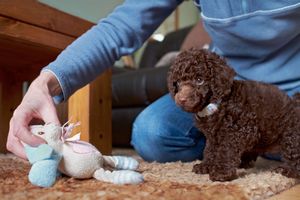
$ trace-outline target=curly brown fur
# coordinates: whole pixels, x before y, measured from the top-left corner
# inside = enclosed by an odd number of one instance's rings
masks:
[[[235,71],[227,65],[225,60],[216,54],[203,50],[193,48],[183,52],[177,57],[168,74],[168,88],[177,105],[181,107],[184,111],[195,113],[195,117],[196,125],[205,136],[207,140],[204,152],[204,158],[202,162],[194,166],[193,171],[196,173],[209,173],[210,179],[214,181],[227,181],[236,178],[236,169],[239,167],[249,167],[251,162],[255,161],[258,155],[268,152],[280,152],[282,157],[283,163],[276,171],[281,173],[289,177],[300,178],[300,121],[299,96],[296,95],[294,99],[289,98],[286,94],[273,85],[254,81],[246,81],[234,80]],[[218,109],[215,113],[200,118],[198,113],[211,103],[218,105]]]

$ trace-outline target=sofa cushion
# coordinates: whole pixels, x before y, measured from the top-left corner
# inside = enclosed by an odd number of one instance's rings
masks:
[[[150,68],[135,70],[129,72],[116,74],[112,78],[112,107],[124,107],[145,106],[149,104],[161,96],[168,92],[166,79],[169,66],[164,67],[156,68]]]

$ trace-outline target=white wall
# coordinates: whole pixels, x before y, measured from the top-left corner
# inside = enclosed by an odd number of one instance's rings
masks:
[[[179,28],[180,28],[195,24],[199,19],[199,13],[198,9],[194,6],[193,1],[185,1],[178,7],[179,11]],[[159,32],[164,34],[170,32],[174,30],[175,21],[175,12],[173,12],[164,22],[158,29],[156,32]]]
[[[58,9],[79,17],[80,17],[95,23],[100,19],[106,17],[115,7],[123,2],[123,0],[38,0],[41,2],[49,5]]]

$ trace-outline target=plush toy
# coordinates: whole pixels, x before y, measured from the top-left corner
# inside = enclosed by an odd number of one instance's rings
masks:
[[[55,181],[57,176],[56,169],[58,168],[59,172],[71,177],[79,179],[94,178],[101,181],[117,184],[136,184],[143,181],[143,177],[140,173],[133,171],[138,168],[138,162],[133,158],[122,156],[104,156],[91,144],[80,140],[80,133],[70,138],[71,133],[76,124],[61,127],[54,124],[46,124],[44,125],[36,125],[29,127],[32,133],[44,139],[48,143],[37,148],[30,147],[26,144],[25,149],[30,163],[33,164],[29,176],[29,180],[34,184],[43,187],[50,187]],[[115,171],[112,169],[118,169]]]
[[[42,187],[51,187],[55,182],[57,178],[60,174],[58,170],[58,166],[61,159],[61,155],[55,152],[53,148],[46,144],[43,144],[37,147],[32,147],[28,145],[25,145],[25,151],[29,161],[32,165],[31,169],[29,173],[29,181],[34,185]]]

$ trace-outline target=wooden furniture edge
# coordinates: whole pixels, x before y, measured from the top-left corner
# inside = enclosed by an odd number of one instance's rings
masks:
[[[70,14],[66,13],[36,0],[0,0],[0,15],[30,24],[39,27],[74,37],[78,37],[89,29],[94,24],[86,20]]]
[[[50,47],[57,49],[62,50],[74,40],[76,38],[59,33],[54,32],[38,27],[11,19],[0,16],[0,37],[3,36],[14,38],[16,40],[21,40],[33,43]]]

